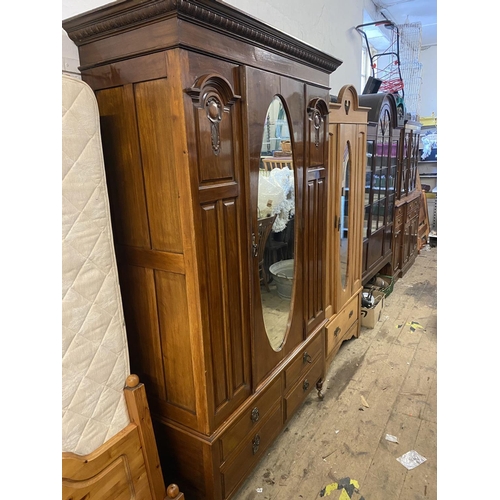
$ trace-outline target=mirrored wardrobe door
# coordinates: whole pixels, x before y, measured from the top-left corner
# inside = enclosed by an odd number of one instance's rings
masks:
[[[257,214],[258,228],[256,239],[260,286],[258,292],[266,334],[273,350],[278,351],[283,347],[293,301],[295,268],[294,263],[295,238],[294,227],[296,207],[294,164],[292,152],[292,142],[290,134],[290,126],[282,99],[278,96],[274,96],[268,107],[263,128],[259,173]]]
[[[347,141],[343,149],[343,155],[341,179],[340,204],[339,228],[339,233],[340,279],[341,286],[344,290],[348,287],[349,264],[349,239],[350,219],[349,208],[351,169],[351,149],[350,142]]]
[[[252,287],[253,384],[255,388],[303,338],[302,274],[301,249],[298,240],[301,228],[298,222],[301,211],[301,185],[303,177],[303,154],[300,147],[303,139],[304,117],[303,85],[288,78],[266,73],[248,67],[243,70],[246,93],[246,111],[248,118],[248,143],[250,162],[248,186],[252,255],[251,269]]]

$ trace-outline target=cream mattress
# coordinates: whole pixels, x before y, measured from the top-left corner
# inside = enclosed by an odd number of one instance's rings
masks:
[[[108,196],[104,170],[97,101],[90,87],[81,80],[63,75],[62,80],[62,450],[82,455],[93,451],[129,424],[129,419],[123,392],[126,378],[129,374],[129,357],[110,221]]]

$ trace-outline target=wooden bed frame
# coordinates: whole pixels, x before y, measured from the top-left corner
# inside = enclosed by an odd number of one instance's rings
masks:
[[[82,456],[66,452],[62,453],[62,500],[184,500],[184,494],[180,493],[177,485],[172,484],[165,489],[151,418],[144,386],[136,375],[131,375],[127,378],[124,392],[131,423],[92,453]]]

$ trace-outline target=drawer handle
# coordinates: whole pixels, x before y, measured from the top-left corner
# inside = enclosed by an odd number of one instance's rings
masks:
[[[351,318],[353,314],[353,310],[351,310],[349,314],[349,318]]]
[[[312,359],[310,355],[306,352],[304,352],[303,357],[303,362],[306,363],[306,362],[308,363],[312,363]]]
[[[251,419],[254,423],[258,421],[260,417],[258,408],[256,407],[252,409],[251,415]]]
[[[252,448],[253,454],[257,454],[256,453],[258,450],[260,443],[260,435],[257,434],[252,441]]]
[[[341,331],[341,328],[339,327],[337,327],[334,332],[334,335],[336,338]]]
[[[305,379],[303,383],[303,390],[306,391],[309,387],[310,384],[309,383],[307,379]]]

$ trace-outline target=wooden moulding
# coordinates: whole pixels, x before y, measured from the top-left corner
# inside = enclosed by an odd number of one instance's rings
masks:
[[[230,6],[208,0],[151,0],[146,2],[142,0],[122,0],[100,7],[88,12],[63,21],[63,28],[78,47],[108,37],[117,33],[137,30],[146,25],[166,21],[176,18],[181,21],[207,27],[230,37],[258,47],[263,46],[277,53],[317,69],[331,73],[343,62],[268,25]],[[168,45],[172,47],[178,45],[180,41],[168,39]]]
[[[170,484],[166,490],[165,487],[144,386],[136,375],[129,375],[124,392],[131,423],[93,452],[84,456],[66,452],[62,453],[62,500],[72,500],[90,498],[94,500],[129,500],[133,498],[139,500],[184,500],[184,496],[176,484]]]

